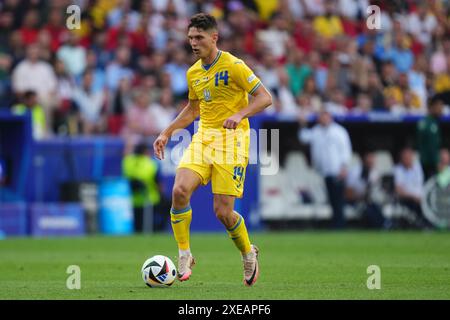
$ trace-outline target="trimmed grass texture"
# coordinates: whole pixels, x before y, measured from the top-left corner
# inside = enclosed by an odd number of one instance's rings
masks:
[[[0,299],[148,299],[153,300],[166,299],[175,300],[204,299],[253,299],[450,299],[450,232],[304,232],[293,232],[251,233],[251,239],[260,249],[260,278],[253,288],[245,287],[242,282],[242,265],[239,253],[225,233],[191,233],[191,248],[197,262],[190,280],[182,283],[177,281],[169,288],[150,288],[145,285],[141,277],[140,269],[144,261],[152,255],[161,254],[168,256],[177,264],[177,248],[171,234],[114,237],[106,236],[91,236],[80,238],[8,238],[0,241]],[[81,270],[81,290],[68,290],[65,283],[70,275],[66,271],[69,265],[78,265]],[[381,271],[381,290],[371,290],[367,289],[367,280],[371,275],[366,270],[371,265],[378,265]]]

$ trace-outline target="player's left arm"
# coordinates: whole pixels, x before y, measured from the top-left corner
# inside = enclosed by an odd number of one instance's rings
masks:
[[[241,60],[237,60],[230,66],[231,76],[232,78],[241,89],[253,96],[248,105],[224,121],[223,126],[225,128],[232,129],[236,129],[239,123],[244,119],[252,116],[264,110],[264,109],[272,104],[272,99],[271,95],[251,69]]]
[[[239,123],[244,119],[250,117],[263,111],[264,109],[272,104],[272,99],[271,95],[265,87],[261,84],[252,94],[253,98],[248,105],[248,106],[242,109],[224,121],[223,127],[230,129],[236,129]]]

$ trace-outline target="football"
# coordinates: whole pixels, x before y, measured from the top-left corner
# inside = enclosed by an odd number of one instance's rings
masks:
[[[168,287],[172,285],[176,278],[177,272],[176,268],[174,264],[171,259],[165,256],[161,255],[155,255],[155,256],[148,258],[144,263],[141,270],[143,280],[147,286],[152,287]]]

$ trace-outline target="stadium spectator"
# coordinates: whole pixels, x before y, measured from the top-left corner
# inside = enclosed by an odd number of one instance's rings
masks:
[[[391,110],[395,109],[402,113],[423,113],[423,109],[421,109],[421,102],[419,96],[413,91],[409,87],[408,77],[406,73],[401,73],[398,77],[396,84],[386,87],[384,90],[385,99],[393,101],[393,105],[391,106]]]
[[[434,33],[437,27],[437,21],[433,13],[434,12],[429,11],[429,6],[427,2],[418,2],[417,4],[416,11],[410,12],[407,18],[406,29],[420,44],[424,47],[428,46],[431,42],[433,33]]]
[[[25,45],[29,45],[35,43],[37,39],[39,31],[39,12],[35,9],[29,9],[25,14],[20,32],[22,39],[22,40]]]
[[[436,173],[439,159],[439,153],[442,141],[439,119],[442,115],[443,109],[443,102],[439,97],[435,96],[430,99],[428,111],[428,115],[419,121],[416,128],[417,144],[421,164],[424,171],[425,180],[427,180]]]
[[[301,114],[306,117],[317,113],[321,109],[322,105],[322,99],[316,87],[316,84],[313,76],[306,77],[303,93],[297,96],[297,102],[299,106]]]
[[[258,65],[255,71],[255,73],[261,80],[265,85],[265,86],[274,97],[278,98],[278,89],[280,84],[279,73],[279,65],[277,61],[275,56],[268,50],[264,55],[262,62],[262,64]],[[271,106],[264,111],[268,112],[275,112],[275,107]]]
[[[76,110],[74,105],[73,98],[75,87],[75,83],[73,79],[66,70],[65,64],[60,60],[56,60],[54,63],[54,68],[57,81],[55,104],[55,107],[52,114],[52,127],[54,132],[62,135],[67,134],[74,135],[78,134],[78,129],[76,125],[76,120],[74,116]]]
[[[311,155],[313,167],[324,177],[329,201],[333,211],[332,227],[339,229],[345,227],[345,221],[343,212],[344,200],[344,185],[352,154],[352,147],[348,133],[345,128],[333,121],[332,114],[325,109],[321,109],[318,118],[318,124],[311,129],[305,128],[306,124],[305,118],[301,117],[299,122],[301,127],[298,136],[301,142],[310,144],[311,148]]]
[[[158,125],[158,119],[155,119],[150,111],[150,103],[148,94],[142,90],[137,92],[133,99],[133,103],[126,111],[125,127],[122,131],[128,145],[127,150],[131,149],[139,142],[155,136],[161,132]]]
[[[373,108],[373,110],[380,111],[387,111],[383,91],[383,87],[381,83],[380,79],[377,73],[375,72],[370,72],[368,78],[367,87],[364,89],[366,89],[371,100],[371,104]]]
[[[310,96],[306,94],[303,94],[298,96],[296,100],[299,108],[299,112],[298,114],[302,117],[309,118],[314,115],[316,114],[316,108],[312,100],[313,100]],[[320,105],[319,108],[320,110]]]
[[[397,71],[403,73],[408,72],[411,68],[414,62],[414,56],[410,48],[411,42],[407,35],[403,33],[395,33],[394,43],[393,47],[386,51],[384,57],[385,60],[391,60],[393,63]]]
[[[129,80],[133,80],[134,76],[133,70],[129,67],[130,59],[130,55],[131,53],[128,47],[123,46],[118,48],[116,52],[116,56],[114,61],[106,68],[106,73],[107,85],[108,89],[114,92],[116,91],[119,85],[120,81],[124,78]]]
[[[398,74],[392,61],[388,60],[382,63],[381,68],[380,79],[383,86],[384,87],[392,86],[396,84],[397,76]]]
[[[108,132],[115,135],[119,134],[122,130],[124,125],[125,119],[125,115],[128,109],[132,104],[131,83],[130,79],[124,78],[120,80],[118,90],[110,94],[109,99],[110,103],[108,108]]]
[[[149,44],[151,39],[148,31],[149,27],[150,20],[148,15],[143,14],[140,19],[139,24],[136,30],[132,33],[131,37],[132,47],[136,52],[140,56],[144,56],[150,54],[150,49]],[[147,2],[142,2],[145,3]]]
[[[79,112],[80,121],[80,125],[82,129],[82,133],[86,135],[99,134],[106,131],[106,120],[104,111],[105,107],[105,94],[103,90],[95,91],[93,89],[94,74],[92,70],[86,70],[83,75],[83,78],[81,86],[77,86],[74,91],[73,99]]]
[[[166,64],[163,70],[170,75],[171,81],[171,86],[175,101],[178,101],[186,98],[188,88],[187,81],[185,75],[189,67],[186,61],[186,54],[184,50],[178,50],[173,53],[173,57],[172,61]]]
[[[7,44],[6,50],[11,56],[13,60],[13,68],[20,62],[24,59],[26,55],[27,47],[25,47],[22,41],[20,33],[17,29],[10,34],[9,40]]]
[[[137,233],[145,232],[144,227],[145,215],[150,213],[150,209],[153,213],[153,219],[152,223],[153,229],[148,231],[163,231],[167,223],[167,208],[160,208],[161,205],[166,203],[162,201],[161,184],[159,183],[158,170],[159,172],[158,163],[151,156],[148,146],[144,143],[140,143],[134,148],[134,152],[126,155],[123,159],[122,164],[122,170],[123,174],[129,181],[131,187],[134,219],[134,231]],[[147,216],[147,219],[152,218]],[[170,210],[170,202],[169,207]]]
[[[155,11],[160,12],[169,12],[174,13],[178,16],[182,17],[186,17],[187,15],[187,7],[186,0],[150,0]]]
[[[289,77],[289,83],[290,89],[294,96],[298,96],[303,90],[304,85],[306,78],[312,74],[311,67],[305,63],[305,56],[302,50],[296,49],[298,50],[293,50],[288,53],[288,61],[285,68]]]
[[[430,71],[435,74],[441,74],[446,72],[448,71],[450,67],[447,63],[447,56],[450,55],[450,39],[445,39],[441,42],[436,44],[438,45],[437,46],[436,51],[433,52],[431,56],[430,67]]]
[[[92,36],[92,44],[90,47],[96,57],[96,66],[101,69],[105,70],[107,66],[113,59],[113,51],[109,51],[107,48],[107,36],[105,31],[100,31]],[[89,58],[87,63],[89,64]]]
[[[51,36],[50,34],[47,30],[43,29],[39,31],[37,39],[38,40],[34,43],[39,47],[40,53],[40,55],[41,59],[47,62],[51,63],[53,59],[54,54],[51,50]]]
[[[438,171],[436,177],[437,177],[437,181],[440,187],[443,188],[447,187],[450,183],[450,153],[449,149],[445,148],[441,148],[439,156]]]
[[[119,47],[119,43],[123,41],[128,41],[131,45],[132,41],[133,34],[128,28],[128,16],[124,15],[126,16],[121,17],[119,24],[115,26],[108,29],[106,37],[106,48],[111,51],[115,50]]]
[[[371,151],[364,152],[362,163],[358,163],[354,164],[349,168],[345,183],[345,197],[346,201],[362,213],[363,223],[366,227],[378,228],[386,227],[390,226],[383,216],[381,204],[376,195],[381,188],[381,174],[377,170],[375,166],[375,154]]]
[[[11,56],[0,47],[0,103],[0,107],[5,107],[10,105],[12,99],[11,94],[11,86],[9,74],[12,67],[13,60]],[[4,106],[1,102],[6,103]]]
[[[86,52],[86,66],[85,71],[88,70],[92,73],[93,80],[92,81],[92,86],[91,90],[94,92],[102,91],[105,90],[106,84],[106,76],[105,69],[99,66],[98,58],[94,50],[91,49]],[[82,75],[76,78],[77,84],[81,84],[82,80]]]
[[[258,31],[256,36],[264,43],[264,47],[271,52],[276,60],[281,60],[286,56],[286,52],[287,44],[289,40],[289,27],[287,18],[281,14],[281,13],[277,12],[272,15],[270,26],[267,29]]]
[[[428,63],[424,54],[419,54],[416,59],[411,70],[407,74],[408,78],[408,82],[412,92],[417,95],[420,101],[420,109],[425,110],[426,108],[427,97],[426,78],[427,65]]]
[[[338,14],[337,16],[335,10],[336,0],[323,0],[324,4],[324,11],[323,15],[319,15],[314,18],[313,25],[316,32],[325,38],[332,38],[343,34],[344,31],[341,19]]]
[[[278,95],[274,101],[275,109],[279,115],[283,117],[295,119],[297,117],[299,109],[296,103],[296,99],[289,87],[289,77],[287,73],[283,68],[279,68],[278,71],[279,84],[278,91]]]
[[[422,215],[421,204],[423,193],[424,177],[422,168],[419,161],[415,157],[414,150],[409,147],[404,147],[400,153],[400,161],[394,168],[394,177],[395,193],[398,199],[399,203],[411,210],[415,215],[416,220],[414,224],[417,227],[421,228],[426,226],[426,223]]]
[[[126,30],[131,32],[136,30],[138,27],[140,19],[140,14],[136,11],[132,9],[132,4],[130,0],[121,0],[117,3],[116,7],[109,12],[107,18],[109,28],[115,28],[125,21],[127,22],[124,26]]]
[[[345,101],[345,96],[349,96],[351,88],[351,80],[350,78],[352,73],[350,68],[352,63],[352,59],[349,54],[344,53],[332,54],[330,66],[328,73],[327,86],[328,86],[327,90],[335,88],[344,94],[344,99]],[[332,79],[336,81],[334,86]]]
[[[169,88],[164,88],[161,92],[159,96],[159,102],[153,102],[150,106],[150,113],[152,114],[153,118],[159,120],[157,121],[158,131],[160,132],[169,125],[176,115],[176,109],[175,104],[173,100],[173,94]]]
[[[366,16],[366,11],[371,1],[367,0],[338,0],[338,1],[337,5],[340,16],[345,17],[347,20],[356,21],[362,16]]]
[[[14,31],[14,17],[12,11],[8,10],[0,10],[0,49],[6,49],[7,45],[9,41],[10,34]]]
[[[32,114],[31,115],[32,127],[33,139],[40,140],[46,137],[48,133],[46,117],[43,107],[38,103],[38,98],[36,92],[28,90],[23,93],[21,100],[24,102],[14,105],[12,108],[12,113],[18,115],[24,115],[28,113]]]
[[[307,17],[313,17],[323,15],[325,11],[325,0],[311,1],[306,0],[301,2],[305,11]]]
[[[66,69],[70,75],[74,76],[78,76],[82,74],[86,66],[86,49],[79,44],[79,39],[77,34],[72,32],[73,33],[69,33],[67,41],[60,47],[56,54],[58,58],[64,62]]]
[[[324,103],[324,107],[333,115],[335,116],[340,115],[344,115],[347,113],[347,109],[345,105],[346,101],[345,100],[345,96],[343,92],[337,88],[336,88],[332,90],[331,90],[328,101]]]
[[[5,1],[0,10],[0,105],[13,105],[13,95],[28,90],[35,90],[47,114],[48,123],[52,124],[51,110],[55,103],[56,80],[45,80],[55,73],[57,64],[43,73],[40,67],[21,72],[21,80],[17,81],[17,72],[29,59],[22,61],[31,47],[38,47],[39,62],[54,63],[55,57],[63,60],[70,75],[76,75],[77,83],[81,83],[82,74],[85,68],[94,69],[93,91],[102,90],[106,81],[109,112],[122,78],[126,77],[137,90],[150,72],[158,79],[152,91],[157,92],[170,85],[177,104],[184,99],[185,77],[176,76],[184,67],[193,63],[193,56],[181,58],[187,43],[185,35],[186,17],[201,9],[217,17],[221,34],[221,46],[224,50],[245,57],[253,70],[266,69],[267,52],[272,52],[278,69],[288,69],[290,89],[300,105],[315,104],[309,94],[304,94],[306,78],[312,75],[317,89],[328,102],[335,93],[347,108],[345,115],[357,104],[356,98],[361,94],[368,94],[372,101],[372,110],[403,114],[424,112],[428,95],[440,94],[445,105],[450,105],[450,42],[448,38],[449,26],[446,15],[448,4],[439,2],[415,3],[409,2],[383,3],[364,0],[331,0],[235,1],[202,2],[193,0],[135,1],[128,0],[114,1],[79,1],[82,13],[80,30],[69,31],[64,24],[64,5],[59,1],[46,6],[44,1]],[[381,29],[368,29],[365,8],[370,4],[381,5]],[[281,84],[276,71],[268,78],[279,82],[271,88],[275,98]],[[280,114],[284,108],[271,109],[276,114]],[[405,81],[403,73],[407,75],[408,86],[404,86]],[[118,126],[108,132],[117,132]],[[379,92],[387,93],[384,98]]]
[[[445,148],[442,148],[440,151],[439,155],[438,172],[440,173],[450,168],[450,153],[449,149]]]
[[[25,92],[31,90],[36,92],[39,102],[42,106],[48,118],[52,107],[53,107],[56,91],[57,81],[54,70],[50,64],[40,59],[39,54],[39,47],[33,43],[27,49],[26,59],[19,63],[14,69],[12,75],[12,87],[15,94],[19,96]]]
[[[42,28],[50,34],[51,44],[50,48],[53,53],[57,52],[62,43],[66,41],[69,36],[69,30],[65,27],[64,22],[64,17],[61,10],[58,8],[51,8],[49,14],[47,24]]]
[[[355,107],[351,109],[351,113],[357,115],[365,114],[365,115],[371,112],[372,110],[372,101],[369,95],[362,92],[358,94]]]

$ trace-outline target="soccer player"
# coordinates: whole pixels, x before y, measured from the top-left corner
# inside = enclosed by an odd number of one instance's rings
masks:
[[[188,28],[188,39],[194,53],[199,59],[187,72],[188,91],[189,101],[185,107],[166,129],[162,131],[154,143],[155,155],[160,159],[164,159],[164,147],[175,130],[185,128],[200,115],[200,125],[189,146],[185,151],[177,169],[172,195],[171,222],[174,236],[179,248],[178,277],[180,281],[188,280],[192,272],[191,268],[195,262],[190,250],[189,234],[192,215],[189,198],[200,184],[205,185],[211,180],[214,197],[214,211],[217,217],[225,227],[230,237],[241,252],[244,269],[244,284],[250,286],[255,283],[259,274],[258,259],[258,248],[251,244],[243,217],[234,210],[235,197],[242,197],[246,166],[248,162],[249,134],[249,123],[247,118],[260,112],[272,103],[271,95],[245,63],[231,54],[217,49],[218,33],[217,22],[213,16],[202,13],[192,16]],[[249,104],[248,93],[254,97]]]

